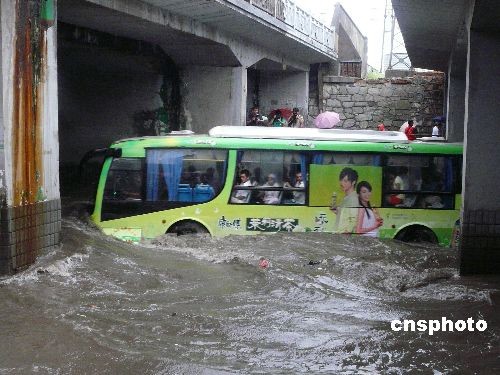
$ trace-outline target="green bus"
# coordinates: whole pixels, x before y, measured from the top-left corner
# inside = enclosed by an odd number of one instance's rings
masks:
[[[277,232],[316,232],[349,233],[408,241],[423,240],[450,246],[459,217],[461,198],[462,145],[428,140],[408,141],[403,133],[386,131],[298,128],[281,128],[230,126],[218,126],[210,130],[208,135],[196,135],[188,131],[174,132],[166,136],[132,138],[114,142],[106,152],[98,184],[95,204],[91,218],[105,233],[130,242],[136,242],[169,233],[208,233],[214,236],[241,235]]]

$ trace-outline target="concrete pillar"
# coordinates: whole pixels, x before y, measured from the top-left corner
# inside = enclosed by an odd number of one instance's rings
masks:
[[[248,78],[247,69],[243,67],[236,67],[232,69],[231,102],[230,125],[244,125],[246,122],[246,102],[247,98],[248,86],[247,80]]]
[[[1,22],[1,65],[2,71],[1,94],[0,172],[0,274],[12,273],[28,266],[35,261],[36,257],[42,250],[51,248],[59,243],[59,235],[61,223],[58,171],[58,124],[55,10],[55,0],[49,0],[41,2],[13,2],[9,0],[0,0]]]
[[[465,103],[465,99],[466,79],[465,74],[454,74],[454,67],[450,67],[448,78],[447,103],[447,112],[446,135],[447,140],[451,142],[462,142],[464,139],[464,125]]]
[[[246,113],[247,81],[247,70],[242,67],[187,66],[182,71],[182,79],[184,91],[182,95],[184,100],[184,112],[186,119],[186,127],[198,133],[205,133],[211,128],[218,125],[244,125]]]
[[[470,30],[469,37],[465,117],[465,143],[463,178],[463,206],[461,222],[461,229],[462,237],[460,245],[460,253],[461,257],[460,270],[462,274],[481,273],[500,273],[500,201],[499,197],[500,175],[497,170],[500,161],[498,129],[500,114],[500,79],[496,62],[500,60],[500,38],[498,34],[479,32]]]
[[[308,113],[309,83],[309,71],[294,71],[290,72],[286,71],[262,71],[260,77],[261,77],[260,86],[260,109],[262,114],[269,114],[270,111],[277,108],[289,108],[298,107],[306,120]]]

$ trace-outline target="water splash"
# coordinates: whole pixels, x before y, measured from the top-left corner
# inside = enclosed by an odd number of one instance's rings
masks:
[[[492,368],[499,342],[500,314],[492,294],[498,293],[499,282],[461,279],[456,272],[457,257],[453,250],[430,246],[412,246],[398,242],[318,233],[235,236],[224,238],[167,235],[139,245],[131,245],[103,235],[91,226],[77,219],[66,218],[63,223],[63,244],[59,249],[43,255],[29,270],[0,282],[1,313],[5,318],[0,327],[6,340],[0,343],[0,372],[31,372],[35,365],[41,371],[66,373],[107,371],[113,372],[257,374],[320,373],[403,373],[418,369],[437,373],[460,372],[480,353],[483,362],[474,364],[479,371]],[[425,335],[390,331],[391,319],[432,319],[442,316],[457,319],[480,316],[488,321],[489,331],[476,335]],[[270,262],[267,268],[258,267],[262,256]]]

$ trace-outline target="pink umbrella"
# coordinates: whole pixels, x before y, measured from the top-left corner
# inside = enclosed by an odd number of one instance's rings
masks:
[[[321,113],[315,118],[314,123],[317,128],[324,128],[322,129],[332,128],[337,124],[340,122],[339,114],[335,112],[331,112],[327,111],[322,113]]]

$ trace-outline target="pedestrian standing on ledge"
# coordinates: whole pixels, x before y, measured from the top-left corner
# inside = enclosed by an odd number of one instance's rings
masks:
[[[416,140],[416,135],[414,122],[413,120],[409,120],[408,122],[408,126],[405,131],[405,133],[408,139],[409,140],[411,141]]]
[[[292,109],[292,114],[288,120],[288,126],[290,127],[303,128],[304,126],[304,120],[303,116],[299,113],[299,109],[296,107]]]

